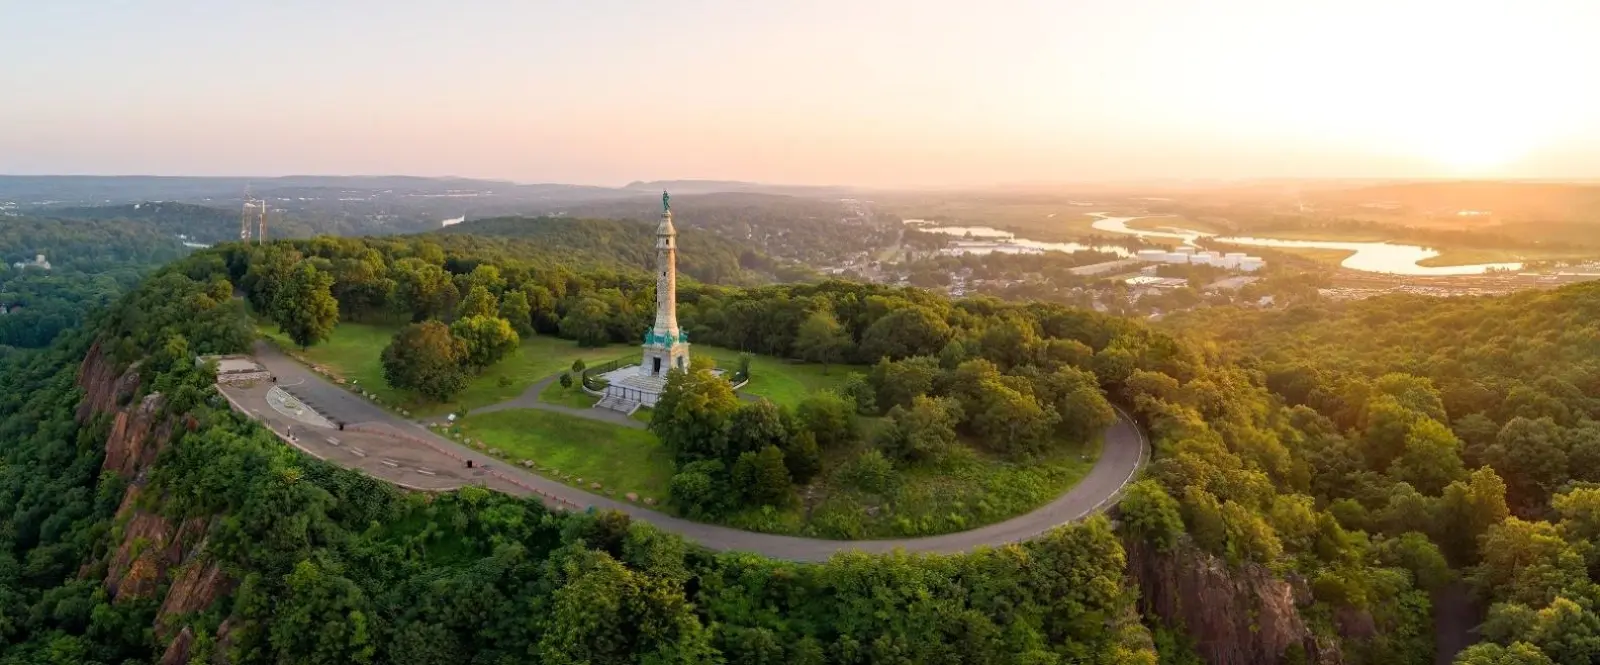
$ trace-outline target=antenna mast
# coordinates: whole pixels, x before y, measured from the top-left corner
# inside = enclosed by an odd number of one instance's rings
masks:
[[[267,203],[264,199],[259,201],[258,222],[258,229],[257,238],[258,244],[264,244],[267,236]]]
[[[246,185],[244,195],[244,200],[241,213],[240,240],[242,242],[248,243],[251,238],[251,223],[252,211],[255,201],[252,196],[250,191],[250,187]]]

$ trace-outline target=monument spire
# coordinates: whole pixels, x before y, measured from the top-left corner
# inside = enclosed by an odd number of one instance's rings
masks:
[[[676,231],[670,206],[670,193],[663,191],[661,219],[656,230],[656,250],[657,306],[653,327],[645,334],[644,361],[641,372],[648,375],[660,375],[673,368],[688,368],[688,348],[687,337],[681,329],[676,316]]]

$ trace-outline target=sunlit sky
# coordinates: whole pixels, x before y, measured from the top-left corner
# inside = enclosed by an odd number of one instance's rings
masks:
[[[611,185],[648,179],[719,178],[792,183],[880,185],[970,185],[1173,178],[1336,177],[1479,177],[1600,178],[1600,0],[1345,0],[770,0],[373,0],[221,2],[214,0],[0,0],[0,173],[224,175],[363,174],[451,175]]]

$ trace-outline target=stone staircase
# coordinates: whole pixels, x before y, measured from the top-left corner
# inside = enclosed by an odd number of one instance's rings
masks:
[[[642,405],[638,401],[626,399],[620,396],[608,394],[594,404],[594,408],[607,409],[630,415]]]

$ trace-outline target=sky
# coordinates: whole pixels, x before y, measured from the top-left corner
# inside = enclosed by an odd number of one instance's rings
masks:
[[[0,173],[209,175],[360,174],[446,175],[605,185],[641,180],[699,178],[873,186],[944,186],[1173,179],[1431,177],[1600,178],[1600,3],[1593,0],[768,0],[276,0],[252,3],[208,0],[0,0]]]

